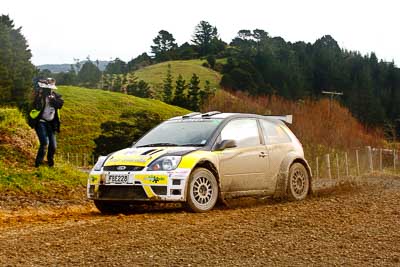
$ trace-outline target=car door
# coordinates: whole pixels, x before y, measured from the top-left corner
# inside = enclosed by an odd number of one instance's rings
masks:
[[[235,119],[227,123],[220,133],[220,140],[235,140],[237,147],[224,149],[218,153],[219,161],[219,168],[221,179],[221,185],[222,191],[229,192],[255,190],[261,190],[265,188],[266,184],[266,173],[268,165],[268,161],[266,147],[262,144],[258,124],[256,119]]]
[[[269,158],[269,167],[267,171],[268,188],[274,189],[276,185],[276,179],[278,174],[280,170],[281,164],[284,159],[293,148],[292,142],[289,136],[285,131],[282,126],[280,122],[273,122],[266,120],[260,120],[260,123],[263,130],[264,139],[266,144],[267,151]]]

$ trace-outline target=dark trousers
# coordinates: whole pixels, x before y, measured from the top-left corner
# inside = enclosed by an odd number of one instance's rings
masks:
[[[52,128],[50,124],[51,123],[40,121],[35,128],[38,137],[40,142],[40,146],[38,150],[36,158],[35,165],[37,167],[42,164],[46,153],[47,148],[48,148],[47,155],[48,165],[53,167],[54,163],[54,156],[56,149],[56,137],[55,132]]]

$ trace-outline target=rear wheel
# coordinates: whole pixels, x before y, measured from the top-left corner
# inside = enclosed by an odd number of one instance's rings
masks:
[[[307,171],[303,165],[299,163],[294,163],[290,168],[289,173],[287,193],[288,198],[293,201],[302,200],[306,198],[309,192],[310,188],[310,178]]]
[[[189,182],[187,193],[187,201],[186,205],[189,210],[193,212],[206,212],[212,209],[215,205],[217,201],[219,192],[217,180],[216,179],[212,172],[207,169],[203,168],[196,168],[192,173],[190,177]]]
[[[94,203],[97,209],[103,214],[115,214],[127,212],[129,211],[129,205],[126,203],[113,201],[95,200],[94,199]]]

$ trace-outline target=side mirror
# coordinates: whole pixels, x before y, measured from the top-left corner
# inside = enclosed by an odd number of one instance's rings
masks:
[[[236,141],[234,140],[228,139],[230,140],[224,140],[220,142],[216,145],[216,150],[223,150],[227,148],[233,148],[237,146]]]
[[[136,143],[136,141],[133,141],[132,144],[132,148]]]

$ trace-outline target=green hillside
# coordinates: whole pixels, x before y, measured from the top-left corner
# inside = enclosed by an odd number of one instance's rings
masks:
[[[163,80],[165,77],[167,72],[168,64],[170,64],[173,77],[174,77],[174,82],[180,73],[188,83],[195,72],[199,77],[201,81],[200,86],[204,87],[206,79],[210,82],[212,88],[220,88],[219,84],[221,79],[221,74],[211,69],[201,66],[206,60],[186,60],[184,61],[170,61],[157,64],[146,67],[135,72],[135,74],[138,78],[143,80],[150,84],[151,87],[157,92],[162,88]]]
[[[124,94],[100,90],[68,86],[60,86],[58,92],[63,96],[65,103],[61,111],[61,117],[62,123],[61,128],[61,132],[58,137],[58,148],[60,152],[67,153],[91,153],[95,145],[93,140],[100,134],[100,124],[107,121],[120,121],[120,115],[124,112],[128,111],[133,112],[143,110],[151,111],[159,114],[162,118],[167,119],[174,116],[188,113],[188,110],[174,106],[169,105],[157,100],[142,98]]]

